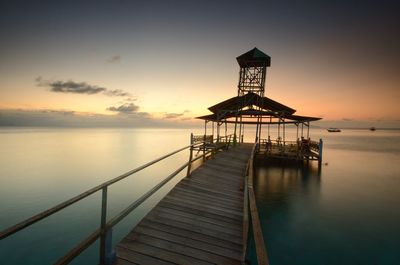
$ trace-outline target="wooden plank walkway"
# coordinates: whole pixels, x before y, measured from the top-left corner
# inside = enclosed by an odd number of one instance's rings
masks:
[[[240,264],[242,255],[243,207],[243,188],[246,165],[251,153],[252,144],[243,144],[218,154],[214,158],[206,162],[192,173],[189,177],[182,179],[116,247],[117,255],[115,265],[138,264]]]

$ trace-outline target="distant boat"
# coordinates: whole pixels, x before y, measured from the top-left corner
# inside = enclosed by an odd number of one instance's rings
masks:
[[[341,132],[341,130],[337,128],[328,128],[327,131],[330,132]]]
[[[369,130],[371,131],[375,131],[377,129],[374,127],[370,127]]]

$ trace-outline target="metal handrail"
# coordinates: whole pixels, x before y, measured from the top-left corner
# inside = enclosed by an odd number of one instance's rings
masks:
[[[242,258],[244,263],[246,255],[248,243],[249,215],[250,215],[253,234],[254,239],[258,265],[268,265],[269,262],[266,249],[262,231],[260,223],[259,216],[257,208],[253,184],[254,172],[253,174],[254,155],[258,147],[257,148],[258,143],[255,143],[252,149],[250,158],[247,164],[247,177],[245,178],[244,199],[244,206],[243,229],[243,254]]]
[[[193,143],[187,146],[178,149],[174,151],[149,162],[139,167],[125,173],[115,178],[105,182],[78,195],[53,207],[31,217],[0,232],[0,239],[3,239],[49,216],[54,214],[67,207],[101,190],[102,190],[102,207],[101,224],[100,228],[83,240],[54,264],[66,264],[70,262],[100,237],[101,238],[100,249],[100,264],[105,264],[105,244],[107,233],[110,229],[148,198],[191,163],[199,158],[191,159],[163,180],[133,203],[126,208],[121,212],[110,220],[111,221],[106,222],[107,203],[107,188],[111,185],[158,162],[189,148],[194,148],[204,143],[200,143]]]
[[[179,168],[142,196],[114,217],[108,222],[104,226],[105,230],[109,230],[118,223],[131,212],[143,203],[147,199],[156,192],[186,167],[190,163],[187,162]],[[101,236],[102,229],[98,229],[92,234],[88,237],[83,240],[74,248],[56,262],[55,264],[67,264],[71,261],[88,247],[96,240]]]

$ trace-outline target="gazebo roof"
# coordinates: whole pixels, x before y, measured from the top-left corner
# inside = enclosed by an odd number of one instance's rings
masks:
[[[250,92],[243,96],[233,97],[219,103],[208,108],[211,112],[216,113],[220,111],[225,111],[223,112],[232,111],[236,111],[244,108],[245,107],[253,106],[254,105],[259,107],[267,111],[278,112],[282,113],[293,114],[296,110],[282,104],[271,99],[267,97],[261,97],[254,93]]]
[[[284,122],[281,121],[280,123],[297,123],[316,121],[322,119],[318,117],[301,116],[297,115],[287,114],[280,115],[277,113],[269,111],[263,111],[251,109],[247,110],[243,110],[238,112],[233,111],[227,112],[220,116],[216,113],[211,114],[202,116],[195,118],[199,119],[216,122],[238,116],[238,117],[243,116],[253,116],[255,117],[259,115],[263,117],[285,118]],[[277,121],[272,121],[265,119],[260,122],[262,124],[276,124],[280,122]],[[242,123],[253,124],[257,124],[257,121],[242,121]],[[234,123],[234,121],[228,121],[228,123]]]
[[[293,114],[297,111],[267,97],[261,97],[254,93],[250,92],[242,96],[233,97],[208,108],[212,113],[212,114],[197,117],[197,119],[202,119],[208,121],[213,121],[215,122],[235,117],[240,117],[240,116],[249,118],[261,116],[263,117],[284,118],[286,123],[296,123],[316,121],[322,118],[303,116],[295,115]],[[263,120],[262,124],[271,124],[278,123],[277,121]],[[257,123],[246,121],[242,123]],[[253,106],[259,107],[260,109],[253,108]],[[228,121],[226,122],[230,123],[233,121]]]
[[[266,66],[270,66],[271,64],[271,57],[266,54],[255,47],[251,50],[241,55],[236,58],[238,63],[241,67],[253,67]]]

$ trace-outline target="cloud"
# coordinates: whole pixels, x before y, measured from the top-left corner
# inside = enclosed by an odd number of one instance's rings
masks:
[[[166,113],[168,112],[163,113],[163,118],[166,119],[176,119],[181,117],[180,121],[181,120],[183,121],[185,120],[189,120],[193,118],[189,117],[185,117],[184,118],[185,114],[191,113],[191,111],[186,109],[187,110],[185,110],[181,113]]]
[[[73,111],[59,110],[53,110],[45,109],[40,111],[43,113],[54,113],[64,115],[73,115],[77,112]]]
[[[139,108],[138,106],[133,103],[126,103],[116,107],[113,106],[106,109],[109,111],[121,113],[127,114],[132,113],[136,113]]]
[[[174,119],[180,117],[184,115],[184,113],[165,113],[164,116],[164,118],[169,119]]]
[[[101,93],[108,96],[122,96],[120,97],[128,96],[132,95],[128,92],[118,89],[111,90],[104,87],[94,86],[96,85],[91,85],[85,82],[76,82],[71,80],[67,81],[58,80],[52,81],[54,80],[45,80],[40,76],[35,79],[38,86],[46,87],[50,88],[50,91],[55,92],[64,93],[85,94],[90,95],[97,94]]]
[[[159,119],[155,118],[150,114],[146,112],[133,112],[129,115],[108,115],[92,113],[86,113],[69,110],[36,109],[35,109],[0,109],[0,126],[26,126],[39,127],[43,126],[50,127],[118,127],[135,128],[140,127],[159,128],[192,127],[192,123],[176,123],[176,121]]]
[[[116,90],[108,90],[104,91],[104,94],[110,96],[119,96],[123,97],[127,96],[129,97],[132,95],[129,93],[119,89],[114,89]]]
[[[120,62],[121,60],[121,56],[117,55],[113,56],[107,59],[107,62],[111,64],[115,64]]]

